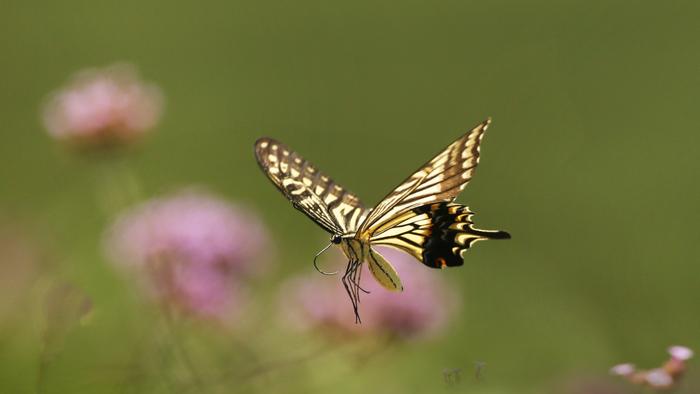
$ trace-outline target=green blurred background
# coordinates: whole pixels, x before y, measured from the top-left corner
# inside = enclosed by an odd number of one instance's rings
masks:
[[[508,242],[483,243],[468,253],[464,267],[425,274],[446,276],[461,293],[461,306],[443,337],[410,344],[380,355],[360,370],[345,369],[342,354],[259,382],[231,383],[212,392],[420,392],[521,393],[568,392],[577,379],[607,380],[609,366],[628,360],[650,368],[664,360],[666,346],[679,343],[700,350],[698,207],[700,52],[698,48],[700,4],[693,1],[349,1],[99,2],[95,1],[23,2],[10,0],[0,4],[0,159],[0,214],[5,222],[18,223],[39,243],[51,275],[75,284],[89,294],[95,308],[90,323],[72,332],[51,364],[46,392],[173,392],[158,385],[158,370],[130,382],[123,365],[135,356],[148,321],[125,280],[108,265],[100,250],[101,235],[111,217],[99,210],[94,191],[102,172],[92,161],[75,157],[50,140],[40,123],[40,109],[45,97],[81,68],[127,61],[138,66],[144,79],[160,85],[168,103],[159,128],[143,146],[123,159],[140,177],[146,196],[157,195],[191,184],[202,185],[260,211],[272,232],[277,252],[276,269],[256,286],[259,297],[273,299],[283,278],[310,270],[310,257],[325,243],[324,234],[283,200],[256,167],[251,144],[262,134],[281,139],[371,204],[442,147],[486,117],[493,117],[476,177],[458,200],[471,206],[481,227],[507,229],[514,237]],[[41,328],[34,295],[0,330],[0,392],[35,392]],[[270,360],[294,351],[297,336],[275,342],[258,337],[257,350]],[[462,368],[463,383],[447,388],[441,373],[447,368]],[[225,345],[227,338],[197,332],[198,349],[206,354],[206,340]],[[475,361],[486,362],[480,383],[471,378]],[[688,384],[697,388],[698,374],[691,365]]]

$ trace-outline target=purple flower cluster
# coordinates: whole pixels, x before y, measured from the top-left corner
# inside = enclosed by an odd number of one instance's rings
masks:
[[[395,267],[401,278],[404,288],[404,292],[391,292],[381,287],[372,277],[367,267],[363,267],[361,286],[371,294],[362,294],[361,307],[362,324],[355,324],[354,315],[346,294],[338,279],[321,276],[315,273],[310,276],[293,278],[282,288],[281,303],[284,314],[300,328],[318,328],[325,329],[332,333],[350,333],[360,335],[366,333],[384,333],[395,337],[408,338],[425,337],[438,333],[445,325],[456,301],[455,295],[445,282],[438,277],[439,273],[428,270],[412,257],[405,253],[392,249],[382,248],[381,252]]]
[[[668,348],[668,352],[671,357],[661,367],[648,370],[637,370],[635,366],[629,363],[619,364],[611,368],[610,372],[614,375],[622,376],[630,382],[637,385],[646,386],[658,390],[664,390],[671,389],[677,386],[685,371],[686,367],[686,361],[693,357],[693,351],[687,347],[681,346],[673,346]]]
[[[109,145],[130,142],[137,139],[156,125],[161,115],[163,100],[161,92],[155,85],[141,81],[135,69],[128,65],[117,65],[102,69],[89,69],[77,73],[66,86],[51,94],[43,113],[44,124],[51,136],[59,140],[79,145]]]
[[[106,237],[107,251],[112,261],[129,271],[138,273],[152,296],[162,302],[194,315],[224,320],[241,307],[243,298],[242,279],[261,272],[264,267],[265,246],[269,243],[267,233],[263,225],[255,216],[213,195],[201,191],[187,190],[174,195],[145,202],[123,213],[115,222]]]

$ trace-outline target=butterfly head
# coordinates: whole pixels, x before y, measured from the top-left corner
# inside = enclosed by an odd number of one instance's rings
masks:
[[[337,234],[333,234],[331,238],[331,242],[334,244],[340,244],[342,240],[342,236]]]

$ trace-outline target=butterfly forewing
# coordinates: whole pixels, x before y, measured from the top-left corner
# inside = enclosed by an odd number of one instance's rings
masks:
[[[368,211],[357,197],[319,171],[310,163],[298,154],[279,142],[269,138],[260,138],[255,145],[255,152],[258,163],[267,176],[278,189],[291,201],[294,206],[308,216],[327,231],[336,234],[354,233],[367,215]]]
[[[409,177],[385,197],[369,215],[361,225],[359,231],[362,235],[371,236],[377,233],[379,229],[386,228],[385,224],[394,221],[397,216],[418,207],[437,202],[451,202],[464,188],[472,177],[479,160],[479,146],[484,133],[490,122],[489,118],[458,139]]]

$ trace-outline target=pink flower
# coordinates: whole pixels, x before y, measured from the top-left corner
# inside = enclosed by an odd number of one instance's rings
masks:
[[[671,357],[663,366],[663,370],[667,373],[674,379],[679,380],[683,375],[686,368],[686,361],[692,358],[694,354],[692,350],[683,346],[673,346],[668,348],[668,352]]]
[[[610,369],[610,373],[614,375],[623,376],[627,376],[632,375],[635,371],[636,370],[634,365],[629,363],[625,363],[623,364],[619,364],[615,366]]]
[[[677,360],[684,361],[688,360],[693,357],[694,354],[692,350],[686,347],[682,346],[673,346],[668,348],[668,352],[672,358]]]
[[[355,324],[354,314],[344,288],[337,277],[330,278],[313,273],[311,277],[302,277],[290,280],[282,290],[282,306],[288,316],[300,326],[307,328],[314,327],[331,328],[331,331],[359,334],[373,332],[382,332],[395,337],[409,338],[414,337],[423,337],[438,333],[444,326],[455,303],[454,294],[438,276],[440,272],[429,269],[407,254],[389,248],[381,248],[381,252],[395,267],[400,276],[404,286],[404,292],[391,292],[381,287],[372,277],[367,267],[363,267],[361,286],[371,294],[361,294],[360,312],[363,324]]]
[[[107,235],[106,241],[107,251],[113,261],[127,270],[140,274],[150,292],[156,299],[175,305],[181,309],[198,315],[218,318],[223,317],[240,305],[242,280],[262,271],[266,246],[269,242],[265,229],[257,217],[214,196],[200,191],[188,190],[170,197],[155,199],[132,208],[118,218]]]
[[[404,287],[404,292],[389,292],[382,288],[373,278],[365,281],[365,289],[372,292],[367,298],[367,310],[368,318],[380,328],[404,337],[433,333],[443,328],[448,319],[448,313],[452,311],[456,298],[454,294],[447,289],[447,285],[437,276],[444,273],[426,267],[412,257],[403,252],[387,248],[383,248],[379,251],[393,264],[401,276]]]
[[[280,303],[283,314],[298,329],[327,328],[329,333],[350,334],[359,334],[367,327],[354,324],[354,318],[347,304],[348,300],[344,289],[340,282],[334,278],[321,277],[319,273],[315,273],[289,279],[282,286],[280,292]]]
[[[110,145],[133,141],[151,129],[157,124],[162,111],[163,99],[160,91],[155,85],[141,81],[134,67],[126,65],[117,65],[102,69],[89,69],[77,73],[66,86],[51,94],[43,112],[43,121],[50,135],[56,139],[82,145]]]
[[[643,370],[637,371],[633,364],[621,364],[616,366],[611,369],[612,374],[621,376],[631,383],[638,385],[647,386],[656,390],[666,390],[675,387],[680,381],[685,371],[685,362],[693,356],[693,350],[682,346],[673,346],[667,349],[671,357],[661,367],[648,370]]]
[[[654,388],[659,389],[665,389],[669,388],[674,384],[674,380],[672,376],[667,372],[664,369],[658,368],[647,371],[645,375],[645,380],[647,385]]]

